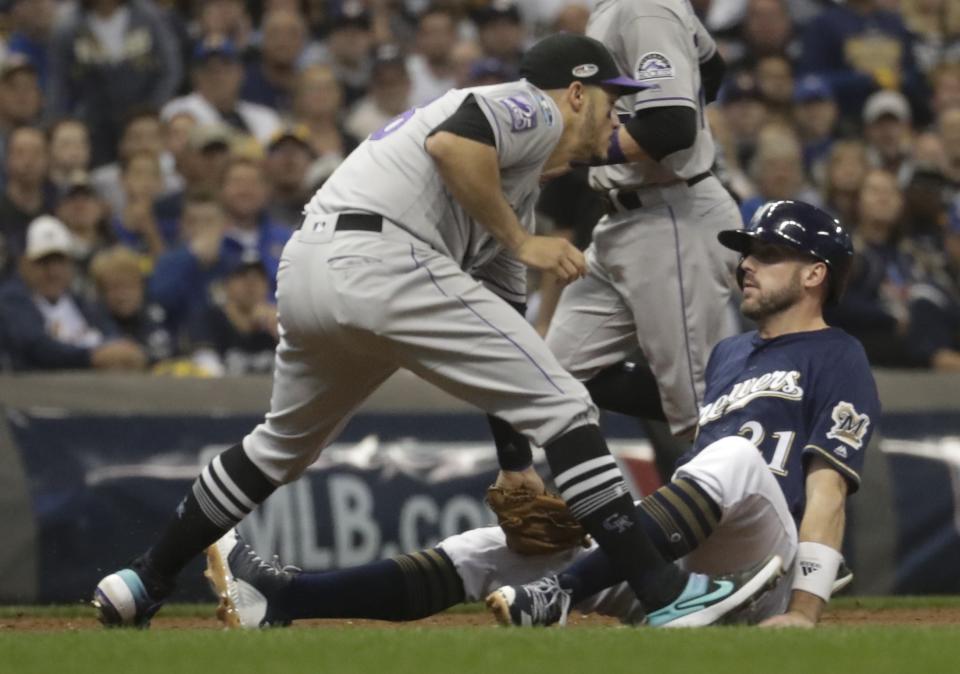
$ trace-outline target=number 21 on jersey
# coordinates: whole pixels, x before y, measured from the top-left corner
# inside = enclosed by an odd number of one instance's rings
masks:
[[[779,431],[771,434],[771,438],[776,440],[776,445],[771,459],[767,465],[773,473],[783,476],[787,474],[786,466],[796,433],[791,431]],[[748,421],[742,425],[737,434],[744,436],[760,450],[761,444],[766,437],[766,433],[762,425],[756,421]]]

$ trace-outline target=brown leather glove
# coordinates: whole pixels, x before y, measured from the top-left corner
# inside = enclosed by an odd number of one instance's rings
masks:
[[[589,547],[589,540],[585,531],[569,510],[565,502],[557,495],[547,493],[537,494],[528,489],[517,489],[507,490],[492,485],[487,491],[486,502],[497,516],[500,527],[505,532],[508,549],[523,555],[540,555],[558,552],[579,546]]]

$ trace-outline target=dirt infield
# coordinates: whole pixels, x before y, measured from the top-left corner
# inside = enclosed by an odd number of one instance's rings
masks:
[[[920,626],[929,625],[960,625],[960,607],[934,607],[870,609],[851,606],[829,612],[824,618],[823,625],[850,626],[900,625]],[[294,629],[320,629],[350,627],[377,627],[385,629],[416,629],[439,627],[463,627],[490,626],[494,623],[486,612],[452,612],[409,623],[395,623],[365,620],[313,620],[296,622]],[[91,613],[91,617],[53,617],[25,613],[0,617],[0,632],[50,632],[101,629]],[[152,629],[173,630],[222,629],[222,625],[213,617],[212,605],[210,618],[194,617],[165,617],[161,614],[153,621]],[[574,612],[569,618],[568,627],[572,628],[620,625],[616,620],[594,615],[587,616]]]

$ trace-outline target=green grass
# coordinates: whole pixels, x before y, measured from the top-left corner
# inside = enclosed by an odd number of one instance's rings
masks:
[[[358,627],[236,632],[213,630],[92,630],[72,632],[0,632],[0,672],[54,674],[120,672],[135,674],[194,672],[210,673],[323,673],[457,674],[473,672],[504,674],[564,673],[579,674],[754,674],[916,673],[927,674],[960,672],[960,629],[953,627],[894,626],[845,627],[831,626],[811,631],[767,631],[751,628],[716,628],[682,631],[664,631],[607,627],[584,627],[573,629],[509,630],[495,627],[382,629]],[[960,608],[960,598],[837,598],[832,610],[937,607]],[[91,616],[83,606],[62,607],[0,607],[0,619],[21,615],[70,618]],[[194,617],[211,615],[211,605],[173,605],[164,608],[164,616]]]

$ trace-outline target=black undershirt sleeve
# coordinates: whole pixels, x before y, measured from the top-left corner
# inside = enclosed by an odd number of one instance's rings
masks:
[[[705,96],[706,104],[715,101],[726,71],[726,65],[724,60],[718,50],[711,58],[700,64],[700,68],[701,80]]]
[[[465,99],[454,113],[431,131],[429,135],[433,135],[438,132],[443,131],[492,146],[496,146],[494,132],[486,116],[481,109],[475,98],[472,94]]]
[[[691,147],[696,139],[697,127],[697,110],[686,106],[661,106],[637,111],[624,125],[630,135],[650,157],[657,161],[670,154]]]

